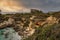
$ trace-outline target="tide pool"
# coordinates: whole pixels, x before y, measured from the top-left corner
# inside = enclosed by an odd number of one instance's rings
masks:
[[[0,40],[21,40],[21,36],[19,36],[17,32],[14,32],[16,31],[12,28],[7,28],[3,29],[0,29]]]

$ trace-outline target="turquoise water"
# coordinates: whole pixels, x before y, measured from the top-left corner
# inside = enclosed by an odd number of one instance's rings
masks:
[[[19,33],[15,32],[13,28],[6,28],[4,29],[0,29],[0,40],[21,40],[21,37],[17,34]]]

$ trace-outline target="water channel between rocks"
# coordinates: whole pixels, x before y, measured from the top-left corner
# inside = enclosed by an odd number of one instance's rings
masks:
[[[19,36],[17,32],[14,32],[16,31],[12,28],[3,28],[5,29],[0,29],[0,40],[21,40],[21,36]]]

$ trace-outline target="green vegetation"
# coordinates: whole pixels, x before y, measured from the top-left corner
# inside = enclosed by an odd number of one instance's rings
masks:
[[[40,28],[42,27],[36,29],[36,32],[31,36],[23,40],[60,40],[60,24],[53,24],[55,25],[46,26],[48,27],[44,27]]]
[[[35,33],[31,36],[30,36],[27,38],[22,40],[60,40],[60,23],[51,25],[46,24],[47,26],[44,25],[37,28],[36,27]],[[19,20],[17,21],[21,20],[19,21],[23,22],[22,18],[25,18],[24,22],[26,19],[26,24],[25,22],[24,27],[28,26],[26,27],[28,27],[29,22],[29,18],[32,16],[37,16],[37,19],[45,19],[50,16],[57,17],[55,18],[60,19],[60,11],[56,12],[51,12],[45,13],[41,11],[33,9],[32,8],[31,13],[22,13],[10,14],[0,14],[0,23],[6,20],[8,20],[9,17],[11,17],[15,19],[15,21]],[[28,21],[27,22],[27,20],[28,20]]]

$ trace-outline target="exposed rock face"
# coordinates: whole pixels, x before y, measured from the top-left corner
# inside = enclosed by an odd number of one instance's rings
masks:
[[[4,28],[8,26],[13,24],[14,23],[14,19],[10,18],[9,17],[8,21],[3,21],[5,22],[0,23],[0,28]]]
[[[55,23],[58,23],[58,21],[57,18],[51,16],[50,17],[46,18],[46,20],[45,21],[38,21],[38,25],[36,26],[35,22],[33,22],[34,18],[37,16],[32,16],[32,17],[31,16],[29,20],[26,20],[25,18],[24,19],[22,19],[22,21],[15,21],[15,19],[11,18],[8,19],[8,21],[4,21],[4,22],[0,23],[0,28],[3,28],[9,26],[9,25],[14,25],[14,27],[11,28],[14,28],[18,32],[19,35],[23,36],[23,37],[28,37],[28,36],[31,36],[32,34],[34,34],[35,31],[35,27],[40,27],[40,26],[43,26],[44,24],[55,24]],[[29,23],[27,23],[28,21]],[[22,22],[22,21],[24,21]],[[37,19],[38,19],[38,18]],[[37,22],[36,22],[37,23]],[[27,24],[26,23],[27,23]],[[27,25],[27,26],[26,25]]]
[[[50,24],[52,25],[54,24],[58,24],[58,22],[59,20],[56,18],[52,16],[51,16],[47,18],[46,19],[46,20],[42,22],[39,22],[39,26],[40,24],[41,26],[47,24],[51,25]]]
[[[53,24],[58,22],[57,19],[57,18],[51,16],[47,18],[46,22],[48,22],[48,24]]]

